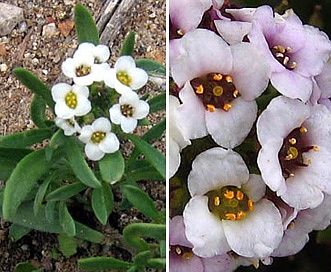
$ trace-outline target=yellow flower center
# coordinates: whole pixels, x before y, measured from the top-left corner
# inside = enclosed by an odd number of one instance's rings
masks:
[[[126,72],[122,71],[118,72],[117,71],[116,77],[117,75],[117,79],[123,84],[127,86],[131,86],[132,79],[131,78]]]
[[[134,109],[131,105],[125,104],[123,105],[121,105],[121,113],[126,117],[132,117],[134,113]]]
[[[106,133],[105,132],[97,131],[98,132],[94,132],[91,137],[91,141],[96,144],[98,144],[106,137]]]
[[[74,92],[70,91],[65,97],[65,102],[68,107],[72,109],[75,109],[77,105],[77,96]]]
[[[76,76],[79,77],[85,76],[89,74],[90,74],[91,70],[91,67],[86,65],[81,65],[77,67],[76,70]]]
[[[286,68],[289,70],[292,70],[296,68],[297,64],[295,61],[291,61],[291,55],[292,49],[291,47],[287,47],[285,48],[281,45],[276,45],[271,48],[271,51],[273,55],[276,59],[279,62]]]

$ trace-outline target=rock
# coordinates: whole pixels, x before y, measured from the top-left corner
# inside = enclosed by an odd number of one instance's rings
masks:
[[[0,63],[0,72],[4,73],[5,72],[8,70],[8,67],[6,63],[2,63],[1,65]]]
[[[4,36],[10,34],[11,32],[17,24],[24,20],[24,18],[23,9],[13,5],[2,3],[0,3],[0,36]]]
[[[74,22],[69,20],[58,24],[58,27],[61,33],[64,37],[67,37],[70,33],[72,30],[74,26]]]
[[[1,43],[0,44],[0,56],[6,56],[7,54],[6,44],[7,43],[3,42]]]
[[[43,36],[47,38],[53,37],[53,36],[57,35],[58,31],[57,27],[56,27],[55,23],[50,23],[48,24],[47,24],[43,26],[42,35]]]

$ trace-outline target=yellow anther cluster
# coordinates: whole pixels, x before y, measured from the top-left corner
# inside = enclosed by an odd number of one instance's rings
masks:
[[[199,94],[203,94],[204,90],[203,85],[199,85],[196,90],[196,93]]]
[[[125,105],[121,105],[121,113],[126,117],[132,117],[134,113],[134,109],[131,105],[127,104],[123,104]]]
[[[71,91],[65,96],[65,102],[68,107],[72,109],[75,109],[77,105],[77,97],[75,93]]]
[[[98,144],[105,138],[106,134],[105,132],[97,131],[98,132],[94,132],[91,137],[91,141],[94,143]]]
[[[131,77],[125,72],[121,71],[122,72],[117,72],[116,77],[117,75],[117,79],[123,84],[127,86],[130,86],[132,81]]]

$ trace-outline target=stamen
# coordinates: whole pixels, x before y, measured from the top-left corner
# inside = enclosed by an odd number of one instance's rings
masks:
[[[131,105],[127,104],[122,105],[120,106],[121,112],[125,117],[132,117],[134,113],[134,109]]]
[[[77,105],[77,97],[75,93],[71,91],[65,96],[65,102],[68,107],[72,109],[75,109]]]
[[[226,218],[232,221],[235,221],[236,219],[236,214],[232,213],[228,213],[224,216],[228,217]]]
[[[227,111],[232,108],[232,105],[230,104],[226,104],[223,106],[223,110]]]
[[[306,127],[302,126],[301,125],[300,129],[299,129],[301,133],[306,133],[308,131]]]
[[[287,160],[289,160],[296,159],[298,157],[299,153],[297,149],[298,148],[292,147],[290,147],[287,152],[288,155],[284,158]]]
[[[247,205],[248,203],[248,207],[249,211],[253,211],[254,209],[254,202],[250,199],[249,198]]]
[[[219,206],[220,204],[220,198],[219,197],[215,197],[214,200],[214,204],[215,206]]]
[[[181,247],[176,247],[175,250],[178,255],[181,255],[182,251],[180,248]]]
[[[228,75],[225,77],[225,81],[229,83],[232,83],[233,81],[232,77]]]
[[[318,146],[313,146],[313,150],[315,151],[319,151],[319,150]]]
[[[192,252],[185,252],[182,256],[182,258],[188,260],[192,258],[193,254]]]
[[[233,199],[234,197],[234,191],[227,190],[224,194],[224,197],[227,199]]]
[[[221,81],[223,77],[223,75],[219,73],[217,74],[216,74],[213,76],[213,80],[217,81]]]
[[[75,73],[76,71],[76,76],[79,77],[85,76],[89,74],[90,74],[91,70],[91,67],[83,64],[77,67]]]
[[[233,93],[233,97],[237,98],[239,94],[239,91],[237,90],[236,89]]]
[[[118,80],[124,85],[129,86],[131,85],[131,81],[132,81],[130,76],[129,76],[127,72],[123,71],[118,71],[116,75]]]
[[[204,88],[202,84],[198,86],[196,90],[196,93],[199,94],[203,94],[204,90]]]
[[[94,132],[91,137],[91,141],[96,144],[98,144],[105,138],[106,134],[105,132],[97,131],[98,132]]]
[[[288,56],[285,56],[283,62],[283,63],[285,67],[288,63],[290,59]]]
[[[208,104],[207,105],[207,110],[211,112],[214,112],[216,108],[215,107],[214,105]]]
[[[294,138],[289,139],[288,141],[291,145],[295,145],[297,142],[298,141]]]
[[[240,191],[238,190],[236,194],[236,198],[239,200],[243,200],[244,196],[244,194]]]
[[[185,33],[185,31],[181,29],[179,29],[176,31],[178,35],[183,36]]]
[[[246,217],[246,213],[243,211],[239,211],[237,214],[237,220],[240,220],[245,218]]]

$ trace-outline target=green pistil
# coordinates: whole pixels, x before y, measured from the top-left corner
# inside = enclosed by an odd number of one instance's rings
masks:
[[[208,207],[211,213],[212,213],[216,216],[221,220],[240,220],[245,218],[248,212],[253,211],[254,207],[253,201],[249,199],[249,197],[238,188],[234,186],[227,186],[220,189],[210,191],[205,195],[208,196]]]
[[[71,91],[65,96],[65,102],[68,107],[72,109],[75,109],[77,105],[77,97],[75,93]]]
[[[131,86],[132,79],[131,78],[126,72],[122,71],[118,72],[117,71],[116,77],[117,75],[117,79],[123,84],[127,86]]]
[[[106,137],[106,133],[105,132],[97,131],[98,132],[94,132],[91,137],[91,141],[96,144],[98,144]]]

